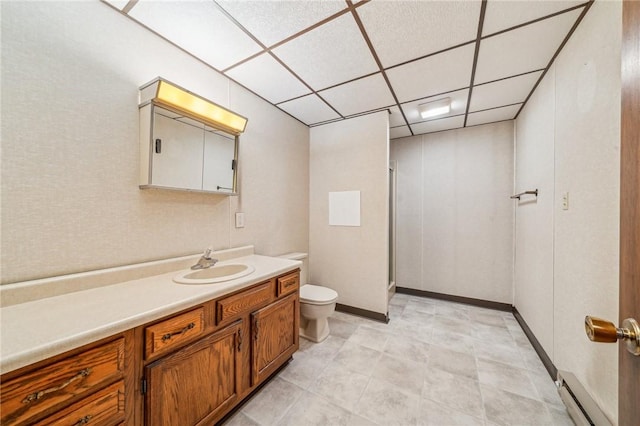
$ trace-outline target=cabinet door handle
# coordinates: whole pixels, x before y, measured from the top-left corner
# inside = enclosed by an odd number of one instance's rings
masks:
[[[72,425],[74,426],[80,426],[88,424],[93,416],[91,415],[86,415],[78,420],[77,422]]]
[[[254,329],[255,331],[254,336],[254,340],[258,341],[259,327],[258,320],[256,319],[254,323]]]
[[[164,334],[162,337],[162,342],[166,342],[166,341],[171,339],[174,336],[182,334],[194,328],[195,328],[195,324],[196,323],[192,322],[182,329],[182,330],[170,333]]]
[[[237,340],[238,338],[237,349],[239,353],[241,351],[242,339],[242,331],[240,328],[238,331],[238,335]]]
[[[88,376],[91,372],[91,368],[86,368],[81,370],[74,376],[69,379],[58,386],[35,392],[30,394],[26,396],[22,403],[27,404],[40,399],[49,393],[55,392],[60,390],[66,387],[72,383],[83,378]]]

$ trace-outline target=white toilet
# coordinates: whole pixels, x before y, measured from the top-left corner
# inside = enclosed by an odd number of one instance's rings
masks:
[[[322,342],[329,334],[329,330],[328,317],[334,312],[338,295],[336,291],[326,287],[308,284],[305,284],[308,278],[307,271],[307,253],[289,253],[279,257],[297,260],[301,260],[303,264],[300,271],[300,279],[301,283],[300,292],[300,336],[314,342]]]

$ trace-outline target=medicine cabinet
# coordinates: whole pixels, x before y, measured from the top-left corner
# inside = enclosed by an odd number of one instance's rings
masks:
[[[232,195],[238,194],[237,182],[239,135],[246,126],[247,119],[162,79],[159,78],[140,88],[140,189],[155,188],[194,191]]]

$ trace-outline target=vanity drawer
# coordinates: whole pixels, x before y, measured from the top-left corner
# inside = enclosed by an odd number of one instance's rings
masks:
[[[299,288],[299,274],[300,273],[297,272],[278,278],[277,281],[278,297],[297,291]]]
[[[70,426],[83,425],[112,426],[117,425],[123,421],[125,416],[124,389],[124,382],[120,381],[74,404],[66,410],[58,415],[48,418],[43,421],[36,424],[38,426]]]
[[[153,356],[166,352],[176,347],[180,344],[200,335],[204,332],[204,308],[200,307],[187,312],[173,317],[145,328],[145,358],[148,359]]]
[[[273,279],[247,290],[225,298],[221,299],[216,302],[216,324],[235,319],[242,315],[265,305],[272,300],[274,295],[273,284]]]
[[[2,419],[0,423],[4,425],[21,424],[45,411],[52,410],[81,395],[89,393],[102,385],[122,378],[124,366],[124,338],[116,340],[74,356],[69,357],[1,384],[1,405]]]

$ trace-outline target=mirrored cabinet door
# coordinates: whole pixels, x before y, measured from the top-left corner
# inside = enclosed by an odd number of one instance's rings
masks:
[[[208,191],[233,192],[233,188],[235,147],[235,138],[223,135],[213,129],[207,128],[205,132],[204,151],[203,182],[202,180],[203,190]]]
[[[165,187],[173,187],[196,190],[202,190],[203,162],[203,125],[195,122],[191,123],[182,121],[180,117],[156,107],[156,113],[154,114],[152,180],[154,185]]]

